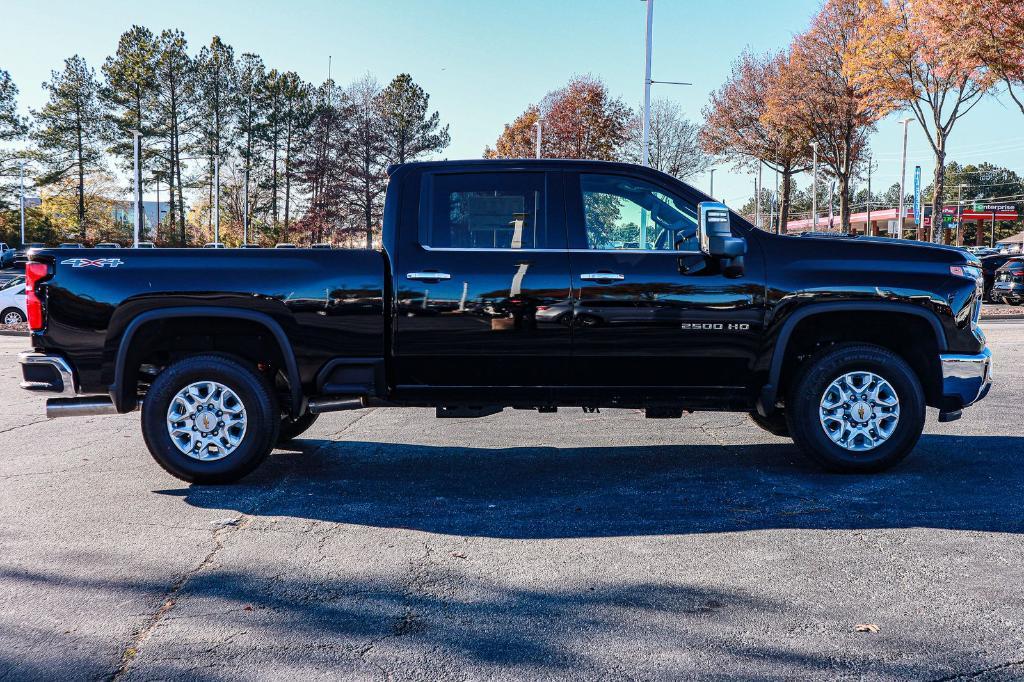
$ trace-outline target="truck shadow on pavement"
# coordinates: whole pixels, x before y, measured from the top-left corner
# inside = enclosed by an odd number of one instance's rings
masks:
[[[183,496],[187,503],[200,508],[231,509],[251,516],[270,515],[379,527],[404,528],[451,535],[508,538],[566,538],[730,532],[777,528],[859,529],[920,527],[1014,533],[1024,532],[1024,508],[1018,496],[1024,485],[1024,437],[925,435],[914,454],[891,471],[872,475],[836,475],[819,472],[791,444],[588,447],[477,448],[346,441],[296,440],[289,451],[275,453],[257,472],[235,486],[198,486],[157,492]]]

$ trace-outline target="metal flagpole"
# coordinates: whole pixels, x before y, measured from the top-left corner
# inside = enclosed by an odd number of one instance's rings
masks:
[[[25,207],[24,184],[24,176],[25,164],[24,160],[19,160],[19,179],[20,193],[19,197],[20,213],[20,228],[21,246],[24,246],[26,241],[25,230]]]
[[[644,108],[642,130],[643,166],[650,166],[649,149],[650,109],[651,70],[652,52],[652,34],[653,6],[654,0],[646,0],[646,51],[644,85]]]

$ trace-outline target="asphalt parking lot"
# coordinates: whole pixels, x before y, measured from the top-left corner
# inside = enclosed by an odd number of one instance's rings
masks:
[[[170,477],[151,461],[138,430],[138,415],[46,421],[41,398],[22,394],[14,358],[26,339],[0,336],[0,679],[230,679],[731,678],[1006,679],[1024,677],[1024,320],[986,325],[996,357],[996,383],[988,399],[951,425],[930,420],[916,454],[890,473],[863,477],[819,474],[788,442],[766,434],[736,414],[695,414],[680,420],[647,420],[633,411],[533,413],[511,411],[479,420],[434,420],[430,410],[376,409],[325,416],[292,448],[277,451],[259,471],[235,487],[190,487]]]

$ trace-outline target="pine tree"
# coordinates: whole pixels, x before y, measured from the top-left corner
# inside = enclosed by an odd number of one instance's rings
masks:
[[[0,69],[0,143],[8,143],[20,140],[27,132],[28,128],[26,120],[18,114],[17,105],[18,88],[7,71]],[[18,175],[18,153],[14,150],[7,148],[6,145],[0,149],[0,178],[11,178]],[[2,197],[10,192],[5,184],[0,190],[0,205],[2,205]]]
[[[184,201],[185,183],[182,170],[182,147],[187,145],[192,136],[194,123],[194,63],[187,51],[187,40],[180,30],[164,30],[158,40],[158,54],[156,64],[156,106],[152,114],[154,135],[162,137],[164,141],[160,155],[169,188],[169,205],[168,220],[172,229],[178,227],[177,242],[184,246],[187,241]]]
[[[395,77],[388,86],[381,91],[377,98],[377,102],[383,139],[387,147],[387,155],[391,163],[405,163],[432,152],[440,152],[450,144],[449,126],[440,127],[439,112],[429,113],[429,95],[405,72]]]
[[[55,185],[71,175],[76,178],[77,210],[78,228],[83,238],[86,225],[85,188],[86,176],[102,168],[103,111],[98,97],[99,85],[94,72],[80,56],[76,55],[66,60],[63,72],[52,71],[50,81],[42,85],[49,94],[49,100],[40,111],[33,112],[37,128],[33,135],[44,169],[39,181],[41,185]]]
[[[342,182],[342,190],[345,200],[364,233],[366,247],[371,248],[382,217],[384,194],[387,182],[388,147],[385,138],[377,100],[381,91],[377,81],[367,74],[349,87],[348,96],[352,109],[351,135],[349,140],[342,142],[347,148],[347,161]]]
[[[236,140],[243,167],[243,190],[242,223],[251,226],[254,204],[250,195],[251,180],[253,173],[253,168],[259,148],[259,139],[265,125],[265,119],[256,93],[266,79],[266,71],[263,63],[259,56],[246,52],[239,59],[237,67],[238,80],[233,103],[238,134]],[[254,244],[258,242],[251,232],[244,237]]]
[[[134,166],[133,131],[141,131],[145,137],[149,132],[149,118],[156,81],[157,42],[153,33],[147,28],[136,25],[121,35],[115,55],[108,57],[102,68],[105,79],[100,95],[108,110],[108,152],[120,158],[122,168],[129,170]],[[155,152],[143,149],[144,168]]]
[[[215,158],[224,163],[225,140],[230,140],[235,124],[235,108],[231,105],[237,97],[238,78],[233,49],[221,41],[220,36],[214,36],[209,46],[203,47],[195,61],[196,93],[198,100],[197,126],[199,134],[198,149],[207,159],[207,176],[205,180],[209,193],[210,204],[209,223],[213,223]]]

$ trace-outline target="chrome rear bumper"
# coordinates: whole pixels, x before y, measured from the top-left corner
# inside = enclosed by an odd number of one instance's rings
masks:
[[[23,379],[19,386],[25,390],[52,392],[64,397],[73,397],[77,395],[74,373],[67,361],[62,356],[31,351],[25,351],[18,354],[18,361],[22,368]]]
[[[940,355],[943,383],[943,397],[952,402],[959,402],[959,407],[966,407],[984,398],[991,386],[992,378],[992,359],[991,352],[986,346],[981,353],[975,355],[945,354]]]

